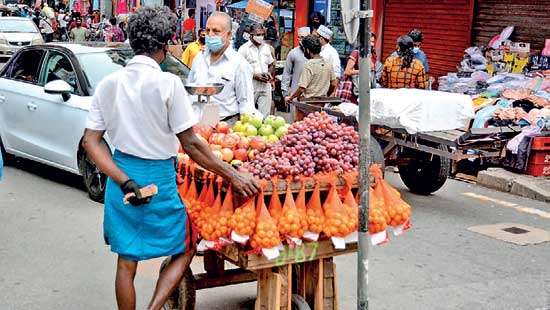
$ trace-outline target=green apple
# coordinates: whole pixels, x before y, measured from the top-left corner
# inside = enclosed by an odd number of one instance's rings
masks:
[[[274,129],[277,129],[287,124],[284,118],[280,116],[278,116],[273,120],[273,124],[272,125]]]
[[[262,126],[262,118],[257,117],[253,117],[247,122],[252,125],[258,129]]]
[[[268,136],[273,134],[274,132],[273,127],[271,125],[265,124],[261,126],[258,132],[261,136]]]
[[[248,113],[242,113],[240,117],[240,121],[245,124],[249,122],[249,121],[252,117],[252,115]]]
[[[266,137],[268,138],[266,139],[268,143],[274,143],[278,141],[279,141],[279,139],[276,135],[272,134]]]
[[[239,167],[244,163],[240,160],[235,160],[237,159],[233,160],[232,160],[230,164],[234,167],[238,168]]]
[[[285,135],[286,135],[288,131],[288,127],[290,126],[282,126],[276,129],[278,130],[275,131],[275,135],[279,138],[280,138]]]
[[[256,136],[258,133],[257,128],[251,124],[247,124],[246,126],[245,135],[248,136]]]
[[[264,120],[264,124],[271,125],[273,127],[274,122],[276,118],[274,115],[271,115],[267,116]]]
[[[244,132],[246,130],[246,126],[243,122],[239,121],[237,121],[233,127],[233,131],[236,132]]]

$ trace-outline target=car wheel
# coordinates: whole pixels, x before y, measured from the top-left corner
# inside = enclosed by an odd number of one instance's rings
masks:
[[[83,178],[84,185],[89,196],[92,200],[103,204],[105,191],[107,176],[100,171],[88,156],[86,152],[82,152],[80,156],[79,161],[79,168],[82,174]]]

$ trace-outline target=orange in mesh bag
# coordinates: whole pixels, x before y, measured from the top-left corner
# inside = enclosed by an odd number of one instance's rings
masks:
[[[277,224],[283,212],[282,205],[282,204],[279,197],[278,186],[278,177],[277,179],[276,177],[272,179],[272,193],[269,205],[268,210],[270,214],[275,221]]]
[[[287,186],[285,200],[283,207],[283,212],[281,218],[279,219],[278,226],[279,232],[280,234],[294,238],[301,238],[307,228],[307,220],[302,222],[302,215],[297,208],[291,191],[290,181],[287,179]]]
[[[250,198],[241,206],[235,209],[235,213],[231,216],[229,224],[230,224],[231,230],[243,236],[250,236],[254,231],[256,220],[255,202],[253,198]]]
[[[358,176],[357,173],[353,173],[345,174],[343,177],[345,181],[345,185],[342,192],[344,193],[343,198],[343,204],[347,211],[352,221],[354,226],[354,230],[358,229],[359,212],[358,205],[353,194],[352,189],[353,185],[356,181]]]
[[[213,205],[203,209],[201,213],[201,226],[199,227],[201,234],[205,240],[212,241],[217,241],[222,237],[228,237],[230,232],[229,221],[233,211],[232,198],[233,200],[231,187],[229,188],[223,203],[221,197],[221,187],[223,180],[219,177],[217,181],[218,185],[218,191]],[[228,199],[232,199],[229,202]]]
[[[354,221],[349,214],[349,210],[344,207],[338,193],[336,186],[336,176],[331,176],[329,180],[330,188],[328,195],[323,205],[325,216],[324,232],[329,237],[345,237],[355,231],[354,226],[355,226]]]
[[[251,244],[252,248],[257,249],[270,249],[275,247],[279,245],[281,241],[279,233],[277,229],[277,225],[265,206],[263,190],[263,186],[258,196],[257,209],[257,219],[254,234],[252,237]]]
[[[376,191],[369,187],[369,203],[368,226],[368,230],[370,234],[378,233],[383,231],[387,228],[387,224],[386,217],[389,217],[384,209],[384,200],[380,193],[374,192]]]
[[[198,194],[196,185],[195,170],[195,165],[191,164],[190,169],[190,179],[189,183],[190,183],[189,187],[184,196],[183,199],[186,205],[187,211],[189,217],[192,222],[197,218],[200,207],[198,201]]]
[[[320,193],[320,184],[319,180],[315,177],[315,184],[313,192],[311,197],[307,204],[306,209],[308,228],[308,230],[314,233],[321,233],[323,230],[325,219],[324,211],[323,211]]]
[[[297,208],[300,216],[301,226],[305,229],[303,230],[307,230],[308,226],[307,218],[306,205],[306,191],[305,187],[307,178],[301,178],[301,187],[297,197],[295,201],[296,208]]]
[[[387,213],[386,220],[387,224],[395,227],[404,224],[410,220],[411,208],[406,202],[402,200],[398,191],[392,187],[383,179],[380,167],[373,166],[369,168],[375,179],[376,184],[375,191],[375,195],[381,195],[383,198],[385,209]]]

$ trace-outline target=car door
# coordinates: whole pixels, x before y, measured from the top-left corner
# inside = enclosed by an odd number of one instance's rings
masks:
[[[39,82],[41,65],[46,51],[35,49],[28,49],[14,55],[14,59],[7,64],[7,69],[3,71],[0,86],[0,134],[5,147],[8,152],[19,156],[30,157],[34,156],[40,141],[34,128],[32,115],[36,113],[37,108],[37,104],[43,96],[43,89]]]
[[[75,69],[70,57],[65,52],[57,50],[49,50],[43,62],[40,84],[44,85],[55,80],[65,80],[73,89],[69,100],[65,101],[61,95],[47,94],[42,89],[42,99],[37,104],[37,111],[34,115],[33,129],[41,141],[39,153],[42,158],[63,168],[74,172],[78,171],[77,161],[76,157],[79,143],[83,133],[91,97],[83,95]]]

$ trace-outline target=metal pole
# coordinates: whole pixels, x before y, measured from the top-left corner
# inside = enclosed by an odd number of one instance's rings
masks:
[[[359,212],[358,253],[358,262],[357,309],[362,310],[368,309],[368,236],[369,184],[370,186],[368,168],[370,164],[370,113],[371,57],[370,39],[371,35],[370,24],[370,20],[371,0],[363,0],[361,3],[361,10],[368,15],[362,14],[364,18],[360,30],[361,57],[359,67],[360,71],[359,96],[359,124],[360,146],[360,186],[361,198]]]

